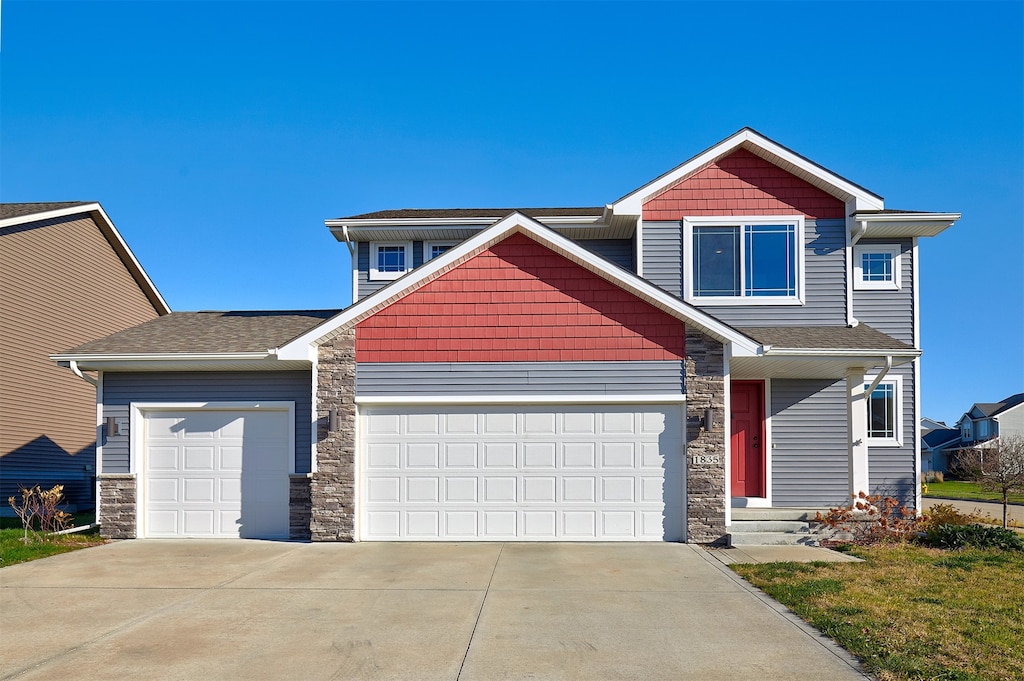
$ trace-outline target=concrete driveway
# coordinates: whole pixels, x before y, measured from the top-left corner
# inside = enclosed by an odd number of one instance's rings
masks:
[[[145,540],[110,544],[0,570],[0,679],[43,679],[509,679],[863,679],[848,657],[764,596],[748,588],[700,548],[677,544],[593,544],[411,543],[309,544],[253,541]]]

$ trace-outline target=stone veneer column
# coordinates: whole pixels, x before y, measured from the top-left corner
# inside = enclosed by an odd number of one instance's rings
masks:
[[[690,543],[719,543],[726,540],[725,514],[726,507],[725,460],[725,402],[724,349],[723,344],[689,328],[686,332],[686,355],[685,366],[687,422],[686,466],[687,506],[687,538]],[[713,411],[713,427],[707,432],[701,426],[707,408]],[[694,457],[704,457],[708,463],[694,463]]]
[[[311,520],[311,474],[294,474],[289,476],[289,538],[299,540],[309,540],[311,536],[310,532]]]
[[[310,538],[314,541],[352,541],[354,537],[354,474],[356,417],[355,410],[355,332],[353,326],[318,348],[317,387],[317,470],[310,478]],[[338,428],[333,432],[329,432],[329,412],[332,408],[338,411]]]
[[[102,474],[98,476],[100,501],[99,506],[100,516],[97,520],[100,524],[100,534],[104,539],[136,539],[137,517],[137,483],[135,474]]]

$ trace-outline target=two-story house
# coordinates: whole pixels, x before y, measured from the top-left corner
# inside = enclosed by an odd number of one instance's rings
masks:
[[[1024,436],[1024,393],[1018,393],[995,403],[975,403],[961,418],[956,425],[960,432],[960,439],[963,447],[982,446],[986,443],[1003,436]]]
[[[590,208],[390,210],[329,220],[325,224],[351,252],[353,303],[342,311],[178,313],[76,348],[53,359],[100,372],[99,412],[119,426],[101,445],[101,518],[108,537],[208,536],[311,537],[316,540],[658,540],[716,542],[727,534],[734,509],[814,509],[842,503],[859,490],[891,494],[918,506],[920,349],[917,240],[947,229],[960,215],[886,209],[882,198],[750,129],[744,129],[615,201]]]

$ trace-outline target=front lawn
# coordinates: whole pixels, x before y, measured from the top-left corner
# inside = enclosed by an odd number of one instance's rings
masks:
[[[778,600],[861,659],[881,680],[937,679],[972,681],[1024,679],[1024,558],[1024,552],[970,549],[950,551],[898,544],[850,550],[865,563],[774,563],[732,566],[737,573]]]
[[[928,492],[923,497],[933,497],[957,499],[973,501],[983,501],[1001,503],[1001,496],[995,492],[982,491],[978,483],[962,481],[948,480],[941,483],[927,483]],[[1010,495],[1009,499],[1011,503],[1024,504],[1024,495]]]

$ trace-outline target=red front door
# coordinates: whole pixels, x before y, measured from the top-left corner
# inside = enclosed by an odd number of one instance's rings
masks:
[[[731,381],[731,474],[732,496],[741,497],[766,497],[764,433],[764,383],[760,381]]]

